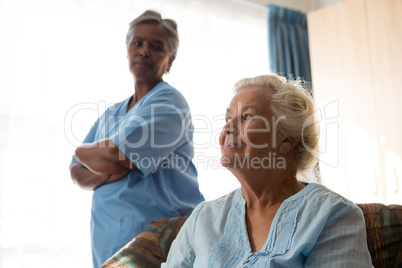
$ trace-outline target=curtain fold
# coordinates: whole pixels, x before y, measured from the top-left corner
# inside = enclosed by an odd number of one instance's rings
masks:
[[[307,82],[311,82],[310,58],[309,51],[306,15],[300,12],[270,4],[269,3],[268,22],[269,54],[271,71],[289,78],[297,79],[300,78]]]
[[[305,14],[297,11],[270,4],[268,6],[268,32],[270,68],[272,72],[276,73],[290,79],[302,80],[306,89],[313,95],[311,84],[311,73],[309,47],[307,25],[307,19]],[[309,182],[321,182],[319,164],[318,162],[314,167],[305,172],[299,179]]]

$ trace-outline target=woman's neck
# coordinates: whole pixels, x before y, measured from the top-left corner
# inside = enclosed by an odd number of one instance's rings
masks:
[[[152,81],[153,82],[143,81],[135,81],[134,88],[134,94],[136,95],[137,101],[144,97],[147,93],[153,89],[156,85],[162,81],[163,81],[161,78],[160,80]]]
[[[127,112],[140,100],[149,92],[159,83],[164,80],[160,80],[151,83],[139,82],[136,81],[134,85],[134,93],[130,103],[128,107],[127,108]]]
[[[247,206],[264,208],[268,208],[282,203],[286,199],[295,194],[305,187],[296,179],[296,171],[284,170],[281,171],[277,170],[268,172],[263,170],[242,170],[240,171],[232,171],[241,184],[242,195],[247,202]]]

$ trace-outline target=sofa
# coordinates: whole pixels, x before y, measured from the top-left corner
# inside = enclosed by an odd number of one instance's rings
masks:
[[[357,204],[362,210],[364,215],[366,226],[368,248],[370,252],[374,268],[402,268],[402,205],[387,205],[371,203],[372,204]],[[188,217],[180,217],[176,218],[167,218],[155,221],[151,224],[142,232],[102,265],[102,268],[121,268],[136,267],[147,268],[160,267],[160,264],[166,260],[171,244],[185,221]]]

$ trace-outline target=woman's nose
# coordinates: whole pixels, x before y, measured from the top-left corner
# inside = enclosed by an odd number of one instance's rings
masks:
[[[139,56],[147,58],[149,57],[149,52],[147,48],[145,47],[147,46],[144,46],[140,48],[139,51]]]
[[[231,121],[228,121],[225,125],[222,130],[222,133],[225,135],[236,135],[238,134],[238,130],[237,129],[234,125],[233,120],[229,120]]]

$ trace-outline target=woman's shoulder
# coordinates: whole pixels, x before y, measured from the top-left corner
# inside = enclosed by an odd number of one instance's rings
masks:
[[[348,199],[340,194],[335,192],[323,185],[316,183],[311,183],[304,188],[308,190],[305,196],[305,206],[316,211],[321,211],[325,215],[329,215],[341,213],[347,213],[360,214],[361,211],[358,206]]]
[[[295,225],[297,225],[299,230],[304,230],[301,232],[296,232],[297,239],[303,239],[303,237],[307,237],[318,239],[315,235],[320,233],[329,228],[339,228],[335,225],[343,226],[344,223],[360,226],[365,223],[362,211],[351,201],[339,194],[320,184],[314,183],[310,183],[301,191],[298,197],[288,201],[284,205],[281,215],[291,216],[291,212],[296,211],[291,218]],[[280,219],[287,219],[290,217],[280,217]],[[336,232],[343,232],[341,230],[336,229]]]
[[[223,196],[213,200],[205,201],[199,204],[194,210],[194,211],[198,211],[198,213],[206,214],[210,215],[211,214],[219,214],[225,211],[230,210],[231,207],[236,206],[241,202],[241,193],[240,188],[239,188]]]
[[[174,87],[172,86],[168,83],[164,81],[162,81],[156,85],[150,92],[149,96],[153,96],[168,95],[181,98],[184,98],[181,92]]]
[[[107,108],[103,114],[103,115],[118,114],[124,114],[126,110],[127,106],[130,101],[132,97],[132,95],[125,99],[118,102],[110,103]]]
[[[222,235],[228,219],[230,212],[236,207],[237,195],[238,192],[236,190],[215,200],[205,201],[199,204],[194,210],[191,215],[189,219],[189,228],[193,229],[193,228],[197,229],[197,232],[204,234],[202,239],[212,240],[216,239]],[[207,231],[209,234],[208,236],[204,236]]]
[[[164,81],[161,81],[160,83],[156,85],[154,89],[152,90],[151,91],[148,97],[148,101],[152,101],[157,100],[162,102],[165,101],[179,107],[185,105],[183,106],[188,106],[188,104],[185,98],[181,92],[174,87]]]
[[[344,204],[345,205],[354,205],[354,203],[350,200],[338,193],[332,190],[321,184],[317,183],[311,183],[306,186],[306,188],[311,188],[311,189],[308,194],[309,195],[311,199],[317,199],[317,201],[322,201],[331,202],[338,201]]]
[[[225,204],[226,203],[231,203],[236,202],[239,198],[239,194],[241,197],[241,192],[240,188],[238,188],[234,190],[227,194],[217,198],[213,200],[206,201],[202,202],[206,205],[204,206],[221,206]]]

